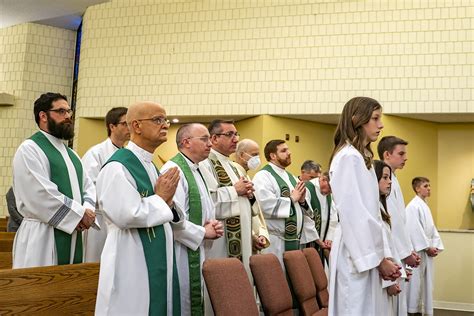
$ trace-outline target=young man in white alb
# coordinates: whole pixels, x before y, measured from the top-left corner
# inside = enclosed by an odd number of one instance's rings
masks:
[[[430,184],[429,179],[422,177],[417,177],[412,180],[412,186],[416,195],[407,206],[406,211],[408,227],[411,239],[415,249],[421,258],[421,263],[418,269],[414,269],[411,281],[409,282],[407,294],[408,309],[408,313],[420,313],[428,315],[433,315],[433,303],[434,259],[444,248],[442,241],[434,223],[431,212],[426,200],[430,195]]]

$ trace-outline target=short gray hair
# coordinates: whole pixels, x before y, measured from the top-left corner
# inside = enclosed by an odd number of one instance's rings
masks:
[[[316,172],[321,172],[321,165],[318,163],[316,163],[312,160],[308,160],[304,161],[301,167],[301,171],[310,172],[314,170]]]

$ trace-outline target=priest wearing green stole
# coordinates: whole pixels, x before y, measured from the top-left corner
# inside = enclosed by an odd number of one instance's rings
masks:
[[[244,139],[238,142],[235,154],[235,164],[234,164],[240,175],[250,180],[250,176],[246,173],[250,170],[258,170],[261,164],[259,155],[260,149],[258,144],[254,141],[250,139]],[[252,209],[252,224],[253,246],[253,255],[258,253],[263,249],[270,246],[268,231],[266,223],[259,205],[255,198],[251,199]]]
[[[307,187],[311,194],[311,201],[314,212],[314,217],[316,228],[321,239],[317,243],[316,249],[318,250],[323,264],[327,273],[329,268],[328,261],[329,263],[329,252],[331,248],[336,228],[338,224],[338,218],[337,211],[334,204],[332,201],[331,190],[329,182],[329,172],[323,172],[321,176],[307,182]]]
[[[265,166],[255,175],[253,179],[255,186],[255,195],[260,205],[266,221],[270,237],[270,247],[262,251],[264,253],[272,253],[276,255],[280,261],[283,268],[283,253],[286,251],[300,249],[305,244],[315,240],[319,239],[313,219],[313,211],[310,204],[310,197],[305,187],[304,182],[300,181],[285,169],[291,164],[291,153],[287,145],[284,140],[271,140],[266,145],[264,149],[265,158],[269,163]]]
[[[224,237],[214,241],[212,246],[208,253],[208,258],[222,258],[231,257],[236,258],[242,261],[251,280],[251,273],[249,267],[249,258],[252,254],[252,212],[250,199],[253,199],[253,183],[245,177],[241,176],[230,159],[229,156],[235,152],[239,136],[233,121],[217,120],[213,120],[208,127],[212,145],[211,151],[208,158],[199,164],[200,169],[212,198],[215,206],[216,218],[224,223],[225,232]]]
[[[96,308],[96,315],[180,315],[179,282],[174,258],[173,235],[170,222],[181,225],[183,216],[178,207],[174,205],[173,199],[179,180],[179,171],[175,166],[161,176],[152,161],[155,149],[166,141],[169,127],[165,110],[161,105],[151,102],[140,102],[131,106],[127,113],[126,120],[130,129],[131,139],[127,146],[115,152],[102,169],[97,179],[97,193],[99,206],[103,210],[107,225],[107,237],[102,254]]]
[[[176,257],[180,284],[181,298],[181,315],[185,316],[190,315],[196,316],[203,315],[205,310],[212,310],[212,306],[204,294],[204,281],[202,277],[202,264],[206,258],[206,254],[214,240],[223,235],[223,224],[215,219],[215,212],[213,202],[200,171],[198,163],[206,159],[210,152],[211,146],[209,132],[204,125],[196,123],[183,124],[177,131],[176,141],[179,152],[162,167],[161,172],[165,173],[172,168],[177,167],[180,172],[180,180],[173,199],[176,206],[183,210],[185,214],[184,227],[173,227]]]
[[[76,153],[67,147],[64,141],[72,139],[74,135],[74,130],[72,118],[72,111],[64,95],[49,92],[42,95],[34,102],[34,112],[35,120],[40,130],[22,143],[15,154],[13,161],[13,188],[16,198],[17,209],[24,218],[16,234],[13,249],[13,268],[19,268],[77,263],[82,262],[83,254],[81,233],[94,224],[95,189],[93,183],[83,171],[81,162]]]

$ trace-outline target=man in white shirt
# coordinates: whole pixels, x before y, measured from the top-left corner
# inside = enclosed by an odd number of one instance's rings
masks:
[[[94,224],[95,189],[92,182],[84,171],[80,160],[76,153],[66,146],[65,141],[72,139],[74,135],[72,112],[66,97],[58,93],[49,92],[41,95],[34,103],[34,112],[35,120],[40,130],[20,145],[13,159],[13,188],[19,212],[24,218],[16,234],[13,249],[13,268],[20,268],[77,263],[82,262],[83,254],[81,233]]]
[[[223,222],[225,231],[224,237],[214,241],[212,247],[208,253],[210,258],[219,258],[232,257],[237,258],[243,262],[249,277],[251,280],[251,272],[249,268],[249,258],[252,254],[252,231],[251,227],[252,215],[251,204],[250,200],[253,196],[253,182],[240,175],[238,171],[229,157],[236,149],[237,143],[239,139],[239,135],[233,121],[215,120],[208,127],[211,139],[212,147],[208,158],[199,164],[200,169],[215,205],[216,219]]]
[[[130,134],[126,120],[127,107],[115,107],[108,111],[105,117],[105,122],[107,130],[108,138],[104,141],[90,148],[84,155],[82,159],[82,163],[86,172],[89,176],[95,185],[99,173],[102,167],[112,155],[116,151],[124,146],[125,142],[130,139]],[[96,217],[101,229],[99,230],[89,230],[84,233],[84,262],[99,262],[100,258],[107,234],[106,226],[102,214],[102,210],[96,207]]]
[[[129,107],[127,114],[127,122],[132,137],[126,147],[115,152],[102,169],[97,179],[97,195],[100,207],[104,213],[108,230],[107,237],[102,254],[96,308],[96,315],[180,315],[180,300],[179,283],[174,256],[173,233],[169,222],[181,223],[184,216],[172,201],[179,181],[179,170],[174,166],[161,176],[153,162],[153,154],[158,146],[167,140],[169,125],[165,110],[161,105],[151,102],[139,102]]]
[[[315,187],[316,199],[313,204],[313,193],[311,189],[309,189],[312,199],[311,201],[314,212],[314,217],[317,231],[320,237],[320,242],[317,242],[317,248],[322,261],[327,269],[329,268],[328,262],[329,254],[332,244],[336,227],[338,224],[338,215],[334,203],[332,203],[331,188],[329,182],[329,172],[323,172],[319,177],[309,181]],[[320,220],[316,219],[318,218],[319,213]],[[320,224],[318,224],[319,220]]]
[[[408,142],[400,138],[393,136],[385,136],[380,141],[377,148],[379,157],[392,169],[392,178],[391,191],[387,199],[387,210],[391,217],[391,232],[395,247],[403,263],[411,267],[417,267],[420,263],[420,256],[415,252],[408,233],[405,208],[405,204],[402,191],[395,172],[404,168],[407,160],[407,148]],[[397,315],[406,315],[407,297],[406,282],[400,282],[401,293],[397,296],[398,306]]]
[[[421,263],[419,267],[413,271],[412,278],[407,286],[407,290],[408,313],[421,313],[424,315],[433,315],[434,263],[434,259],[440,252],[444,250],[444,246],[433,220],[431,212],[426,200],[431,195],[430,180],[424,177],[417,177],[412,180],[412,187],[416,195],[407,206],[406,211],[408,228],[413,245],[415,250],[421,258]]]
[[[254,176],[255,190],[255,195],[260,205],[266,221],[270,237],[270,246],[262,252],[273,253],[278,257],[283,267],[283,253],[286,251],[300,249],[305,244],[319,239],[312,216],[313,216],[313,211],[310,205],[310,196],[306,189],[304,182],[299,180],[285,169],[291,164],[291,153],[285,141],[281,140],[271,140],[266,145],[264,149],[265,157],[269,163],[265,166]]]
[[[202,265],[206,257],[206,253],[212,245],[214,239],[220,238],[223,233],[223,224],[215,219],[214,204],[200,171],[198,163],[206,159],[210,153],[211,145],[209,132],[204,125],[197,123],[183,124],[177,131],[176,140],[179,153],[168,161],[161,169],[161,173],[166,173],[170,168],[177,167],[180,172],[180,179],[173,200],[176,206],[184,211],[186,216],[184,220],[184,228],[173,229],[175,244],[176,259],[180,283],[181,301],[181,315],[202,315],[203,311],[212,309],[210,302],[204,294],[204,282],[202,278]]]
[[[242,139],[237,145],[235,155],[236,160],[235,165],[240,175],[251,181],[251,180],[247,173],[250,170],[257,170],[261,164],[259,155],[260,149],[258,144],[254,141],[250,139]],[[253,245],[253,253],[256,254],[261,250],[269,246],[269,238],[268,231],[264,217],[259,205],[254,196],[250,201],[252,205],[252,223]]]

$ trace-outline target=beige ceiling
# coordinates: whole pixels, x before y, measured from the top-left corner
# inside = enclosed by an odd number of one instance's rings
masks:
[[[87,7],[109,1],[110,0],[64,0],[60,1],[50,0],[0,0],[0,28],[3,28],[28,22],[34,22],[59,27],[76,30],[81,21],[81,18]]]

